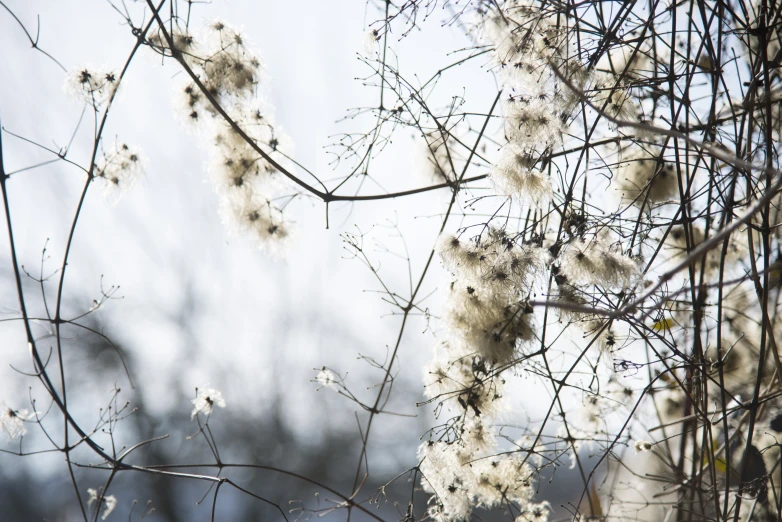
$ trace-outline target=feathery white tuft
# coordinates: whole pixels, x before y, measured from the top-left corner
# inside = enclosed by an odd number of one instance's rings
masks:
[[[197,396],[191,401],[194,407],[191,413],[191,420],[195,418],[199,413],[207,417],[211,415],[215,406],[222,408],[226,408],[226,403],[220,391],[213,388],[204,388],[200,389],[197,389]]]
[[[97,110],[111,100],[117,90],[119,83],[119,77],[117,72],[98,67],[84,66],[72,70],[67,75],[64,88],[69,95],[76,100],[90,104]]]

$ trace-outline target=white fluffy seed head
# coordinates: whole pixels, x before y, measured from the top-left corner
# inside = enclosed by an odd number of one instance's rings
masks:
[[[119,76],[117,72],[100,67],[88,66],[83,66],[72,70],[68,73],[65,81],[64,88],[69,95],[76,100],[90,104],[97,110],[107,103],[114,95],[119,85]]]
[[[107,518],[116,507],[117,501],[115,495],[103,495],[103,488],[94,489],[89,487],[87,491],[88,495],[88,501],[87,503],[88,507],[95,503],[96,503],[95,511],[100,511],[102,505],[104,510],[101,516],[101,520],[106,520]]]
[[[633,99],[630,89],[625,85],[618,82],[619,78],[611,74],[596,76],[594,85],[587,94],[595,108],[614,118],[624,121],[637,121],[640,112]]]
[[[210,102],[196,84],[189,81],[183,84],[177,85],[175,89],[174,100],[175,111],[184,125],[189,130],[201,130],[209,120],[209,116],[214,115],[214,110]]]
[[[650,441],[644,440],[636,440],[633,445],[634,450],[636,453],[647,452],[652,449],[653,445]]]
[[[551,256],[543,248],[527,245],[519,247],[501,229],[491,229],[478,240],[464,240],[452,235],[443,235],[438,239],[437,250],[445,265],[455,276],[447,302],[445,321],[450,328],[473,352],[490,361],[505,363],[512,359],[520,343],[528,341],[534,338],[532,309],[521,296],[529,296],[535,283],[545,271]]]
[[[487,507],[492,507],[500,504],[504,499],[525,504],[531,499],[534,493],[534,482],[531,468],[518,454],[504,454],[478,461],[475,466],[478,470],[480,482],[478,500]]]
[[[220,211],[224,224],[230,232],[247,237],[260,248],[266,249],[273,254],[282,254],[290,238],[290,226],[283,218],[282,213],[263,195],[259,191],[251,190],[252,191],[235,192],[221,196]]]
[[[369,29],[365,34],[363,45],[364,54],[370,58],[374,58],[378,50],[380,40],[381,36],[377,29]]]
[[[446,322],[456,335],[461,336],[476,353],[489,360],[501,363],[509,362],[513,358],[520,343],[532,340],[535,336],[532,324],[532,309],[523,301],[508,301],[506,292],[499,293],[486,288],[480,289],[470,286],[455,284],[449,297],[446,318]]]
[[[678,178],[674,164],[662,161],[651,151],[637,147],[633,151],[624,153],[618,168],[619,184],[625,198],[640,206],[647,199],[652,203],[667,201],[678,196]]]
[[[444,342],[436,357],[426,366],[424,378],[426,396],[440,401],[450,410],[464,415],[464,419],[475,418],[490,418],[504,408],[503,393],[505,381],[496,373],[496,365],[476,353],[468,340],[462,341]]]
[[[494,449],[497,444],[495,436],[493,432],[487,424],[483,421],[481,417],[472,417],[464,423],[461,436],[461,443],[466,450],[473,454],[486,454]]]
[[[539,503],[527,503],[523,508],[520,514],[515,520],[515,522],[547,522],[549,518],[550,508],[549,502],[545,501]]]
[[[454,271],[458,267],[465,244],[461,239],[454,235],[449,233],[443,233],[438,238],[435,249],[440,256],[444,264],[449,270]]]
[[[174,46],[180,51],[189,50],[188,60],[200,80],[201,86],[194,82],[187,82],[177,88],[177,104],[179,113],[188,126],[199,131],[209,129],[212,145],[209,170],[220,198],[220,212],[223,222],[232,232],[243,234],[273,254],[282,254],[290,236],[290,230],[281,213],[270,201],[284,181],[278,170],[293,170],[291,141],[275,123],[272,110],[259,96],[257,87],[261,79],[263,67],[257,55],[251,51],[244,35],[237,29],[222,21],[214,21],[208,24],[202,37],[196,38],[183,31],[174,30]],[[164,54],[172,52],[159,34],[150,37],[150,46]],[[221,111],[216,110],[215,103],[219,104]]]
[[[545,148],[553,145],[561,140],[564,128],[560,117],[552,111],[551,101],[520,95],[506,97],[503,103],[505,117],[505,133],[509,140],[518,146],[524,148]]]
[[[641,42],[639,46],[638,43],[612,46],[608,52],[604,55],[598,63],[596,69],[605,71],[610,70],[622,75],[626,78],[636,78],[648,76],[652,73],[654,65],[654,61],[649,58],[650,51],[649,46],[645,45],[645,42]],[[664,62],[664,58],[658,57],[661,62]]]
[[[173,48],[176,53],[191,66],[199,62],[199,46],[196,38],[185,28],[175,25],[170,35],[173,42]],[[166,56],[173,56],[172,48],[162,29],[159,27],[147,34],[147,45],[156,53]]]
[[[547,206],[552,194],[552,186],[549,177],[542,172],[534,168],[534,159],[519,147],[509,143],[503,148],[500,159],[490,172],[490,178],[499,194],[513,197],[528,204],[541,208]]]
[[[549,64],[553,63],[560,68],[563,63],[563,58],[571,44],[568,31],[561,28],[555,17],[544,15],[526,2],[505,3],[504,9],[489,9],[479,22],[482,32],[482,39],[489,45],[494,46],[493,57],[504,85],[519,90],[538,84],[550,82],[555,75],[549,70]]]
[[[122,195],[128,192],[143,174],[146,161],[142,153],[138,148],[122,143],[115,143],[111,149],[103,152],[102,156],[96,161],[93,171],[93,181],[102,184],[104,197],[112,203],[116,203]]]
[[[263,69],[261,62],[257,55],[248,48],[246,38],[239,30],[222,21],[215,21],[208,25],[208,57],[204,61],[202,68],[205,75],[204,82],[208,89],[221,96],[236,97],[245,97],[252,94],[261,77]]]
[[[191,401],[194,406],[191,412],[191,420],[195,418],[199,413],[207,417],[211,415],[215,406],[222,408],[226,408],[226,403],[220,391],[213,388],[203,388],[197,390],[197,396]]]
[[[533,469],[517,454],[491,455],[498,449],[492,437],[490,444],[478,447],[462,440],[452,442],[436,441],[427,441],[419,447],[418,455],[421,460],[419,467],[422,475],[421,482],[424,491],[434,494],[430,501],[429,514],[437,520],[468,520],[473,507],[493,508],[509,501],[518,503],[525,513],[525,507],[534,510],[534,505],[529,503],[534,491]]]
[[[418,161],[422,166],[421,173],[426,182],[432,184],[439,184],[455,180],[456,175],[454,168],[458,169],[459,165],[454,161],[459,159],[455,155],[456,146],[453,140],[444,141],[436,138],[430,141],[429,138],[419,145],[417,152],[420,157]]]
[[[259,181],[260,176],[265,172],[263,159],[251,148],[243,143],[233,147],[225,143],[221,143],[216,145],[211,158],[209,170],[218,192],[227,194],[237,192],[243,193],[254,190]]]
[[[604,422],[602,416],[601,405],[601,401],[599,397],[594,395],[589,395],[583,402],[582,408],[578,409],[578,422],[583,431],[594,434],[600,432],[604,427]]]
[[[9,442],[23,436],[27,433],[25,422],[31,418],[31,414],[26,409],[20,410],[15,410],[9,407],[4,404],[0,404],[0,425],[7,437]]]
[[[630,258],[615,251],[598,239],[589,242],[581,241],[574,241],[567,246],[563,253],[560,267],[563,275],[574,284],[590,284],[613,288],[626,288],[634,284],[640,275],[637,263]]]
[[[339,383],[339,377],[333,371],[329,369],[324,366],[318,373],[315,380],[318,383],[323,387],[331,388],[335,388]]]

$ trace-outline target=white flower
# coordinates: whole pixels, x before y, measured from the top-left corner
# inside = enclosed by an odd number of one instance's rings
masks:
[[[115,495],[103,496],[102,488],[96,489],[90,488],[87,490],[89,495],[88,506],[92,506],[93,502],[97,502],[96,509],[100,509],[101,503],[104,507],[104,511],[101,517],[102,520],[106,520],[110,513],[115,509],[117,501]]]
[[[324,387],[334,388],[339,382],[338,376],[332,371],[324,366],[319,372],[316,377],[315,381],[322,385]]]
[[[214,405],[225,409],[226,404],[220,391],[213,388],[205,388],[203,389],[197,389],[197,396],[192,401],[194,407],[191,413],[191,420],[196,417],[197,414],[201,413],[207,417],[211,415]]]
[[[2,425],[3,432],[7,435],[9,442],[17,438],[24,436],[27,432],[24,422],[30,419],[32,414],[29,413],[27,409],[18,410],[14,410],[8,407],[3,404],[0,408],[0,425]]]
[[[119,79],[117,73],[113,71],[105,70],[101,68],[84,66],[73,70],[68,74],[64,87],[67,93],[77,100],[86,102],[94,106],[96,109],[110,100],[114,94],[119,84]]]
[[[645,440],[636,440],[633,445],[635,452],[638,453],[650,451],[653,446],[652,442]]]

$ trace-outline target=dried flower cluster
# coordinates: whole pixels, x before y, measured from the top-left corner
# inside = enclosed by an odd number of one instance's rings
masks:
[[[509,0],[476,7],[471,33],[492,49],[492,64],[502,91],[502,147],[489,175],[496,193],[513,199],[476,217],[459,236],[441,236],[437,250],[453,278],[443,317],[449,338],[439,344],[425,377],[426,395],[455,415],[420,450],[423,489],[431,493],[429,516],[436,520],[467,520],[473,508],[515,503],[522,514],[533,498],[514,489],[515,480],[532,483],[537,470],[530,466],[545,429],[507,449],[497,443],[492,423],[500,412],[507,369],[529,375],[548,375],[555,395],[551,408],[562,421],[551,440],[554,462],[566,454],[583,475],[590,507],[573,516],[621,516],[635,498],[619,481],[653,472],[677,487],[680,493],[657,492],[666,503],[640,517],[651,520],[686,512],[696,520],[774,520],[770,496],[779,493],[780,476],[776,435],[782,428],[775,394],[780,366],[776,339],[780,280],[780,207],[777,178],[779,61],[778,7],[759,2],[743,5],[741,20],[722,21],[708,42],[652,34],[660,24],[695,26],[673,6],[664,12],[649,6],[664,22],[633,13],[602,26],[617,39],[591,34],[605,15],[591,4],[567,9],[533,1]],[[607,510],[590,487],[591,476],[579,456],[586,449],[604,455],[617,489],[604,492],[614,503]],[[524,464],[503,479],[486,479],[515,494],[499,501],[482,489],[486,460],[497,464],[505,459]],[[754,74],[737,101],[726,94],[749,73],[739,67],[733,75],[713,64],[727,64],[727,49]],[[741,214],[766,193],[768,207],[747,219]],[[741,216],[745,221],[717,243],[709,240]],[[634,450],[645,469],[636,468],[632,456],[614,456],[618,445]],[[711,472],[707,494],[691,485]],[[559,371],[550,368],[555,356],[568,361]],[[569,341],[578,346],[573,354],[560,346]],[[763,408],[748,411],[747,397]],[[687,469],[691,462],[702,463],[706,470]],[[613,459],[633,469],[613,469]],[[706,415],[717,407],[719,422]],[[719,150],[698,144],[714,140]],[[470,239],[467,230],[482,231]]]
[[[93,173],[93,179],[102,183],[104,196],[108,200],[116,203],[123,194],[130,190],[139,178],[143,175],[145,162],[140,151],[136,148],[123,143],[115,144],[111,150],[103,152],[100,158],[96,161]]]
[[[144,160],[141,152],[136,148],[123,143],[115,143],[109,151],[103,150],[100,156],[96,158],[90,174],[93,181],[100,182],[103,186],[104,198],[112,203],[117,203],[121,196],[129,191],[144,171]],[[65,90],[76,100],[91,105],[96,112],[105,108],[114,97],[120,81],[118,73],[88,66],[72,70],[66,77]]]
[[[519,447],[516,454],[496,455],[500,450],[493,433],[492,423],[501,406],[504,383],[503,370],[511,366],[524,344],[534,338],[531,309],[526,302],[536,281],[546,268],[550,257],[545,249],[529,245],[519,247],[499,229],[491,229],[485,236],[474,241],[464,241],[452,235],[444,235],[439,240],[438,251],[445,265],[454,276],[448,300],[446,319],[451,334],[427,369],[426,392],[431,399],[444,401],[455,416],[439,441],[426,441],[419,450],[423,488],[431,494],[429,516],[435,520],[466,520],[474,506],[495,507],[507,502],[515,502],[523,514],[536,513],[534,520],[546,520],[548,511],[545,505],[531,503],[534,482],[533,469],[526,461],[529,456]]]
[[[263,68],[259,57],[248,46],[245,36],[237,29],[222,21],[215,21],[206,25],[201,36],[197,37],[178,27],[170,35],[174,45],[173,50],[161,30],[149,36],[148,45],[155,51],[166,56],[173,56],[191,70],[197,80],[187,82],[178,89],[177,108],[188,126],[206,135],[211,144],[210,173],[220,200],[220,211],[224,224],[233,232],[246,236],[259,246],[276,252],[284,245],[291,232],[290,223],[284,220],[281,209],[272,201],[282,186],[277,165],[290,166],[291,142],[274,122],[273,114],[259,93],[263,76]]]
[[[118,73],[115,71],[93,66],[84,66],[72,70],[68,75],[64,87],[66,92],[76,100],[92,105],[96,111],[102,108],[114,97],[119,85]]]
[[[566,56],[563,52],[569,45],[566,32],[562,31],[553,20],[538,16],[532,5],[516,3],[504,10],[491,10],[480,23],[485,40],[494,47],[494,59],[504,92],[503,105],[505,116],[504,134],[507,141],[501,152],[501,157],[491,172],[491,178],[499,194],[517,197],[528,204],[546,207],[553,188],[548,175],[536,167],[547,150],[560,142],[571,114],[573,100],[562,88],[552,68],[565,63]],[[558,113],[551,108],[561,109]]]

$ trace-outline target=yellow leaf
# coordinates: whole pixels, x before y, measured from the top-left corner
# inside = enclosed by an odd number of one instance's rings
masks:
[[[726,463],[723,457],[714,457],[714,466],[717,471],[721,473],[725,473],[727,469]],[[717,441],[713,441],[712,446],[712,452],[715,453],[719,447]],[[709,461],[708,454],[704,454],[703,459],[704,465],[707,465]]]
[[[659,321],[658,321],[653,324],[653,329],[656,331],[665,331],[670,330],[671,327],[673,323],[671,319],[663,319]]]

